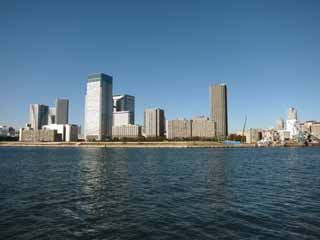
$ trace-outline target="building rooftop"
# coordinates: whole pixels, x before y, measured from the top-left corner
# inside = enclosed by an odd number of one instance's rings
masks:
[[[103,81],[101,80],[107,81],[111,81],[113,80],[112,76],[102,73],[95,73],[93,74],[89,74],[88,77],[88,82]]]

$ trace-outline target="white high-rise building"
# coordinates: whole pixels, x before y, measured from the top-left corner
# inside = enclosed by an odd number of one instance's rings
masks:
[[[290,132],[290,136],[291,138],[296,135],[298,134],[297,123],[297,111],[296,109],[291,107],[291,109],[290,107],[287,114],[286,127],[286,131]]]
[[[86,140],[104,140],[112,138],[112,110],[113,106],[112,99],[112,84],[113,80],[112,77],[102,73],[94,74],[88,76],[86,91],[85,102],[85,111],[84,132]]]

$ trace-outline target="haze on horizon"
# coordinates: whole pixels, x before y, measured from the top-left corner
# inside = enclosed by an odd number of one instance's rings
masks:
[[[225,82],[228,88],[228,113],[230,133],[242,129],[244,117],[248,116],[247,127],[267,127],[274,126],[276,119],[281,116],[285,118],[287,109],[292,106],[298,109],[298,118],[302,120],[320,120],[319,104],[320,100],[320,27],[320,2],[315,0],[303,1],[294,0],[272,1],[192,1],[149,1],[145,0],[129,1],[15,1],[5,0],[0,2],[0,82],[1,86],[0,103],[0,123],[20,127],[28,121],[28,108],[31,103],[53,105],[56,98],[68,98],[70,102],[70,122],[83,125],[85,84],[89,73],[103,72],[113,76],[113,94],[129,94],[136,97],[136,119],[138,124],[143,124],[143,109],[150,107],[159,107],[165,110],[166,119],[187,118],[198,115],[209,115],[209,84]]]

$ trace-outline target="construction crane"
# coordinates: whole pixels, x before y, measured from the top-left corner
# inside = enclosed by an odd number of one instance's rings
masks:
[[[243,142],[244,134],[247,120],[247,116],[246,114],[244,124],[242,132],[241,143]]]

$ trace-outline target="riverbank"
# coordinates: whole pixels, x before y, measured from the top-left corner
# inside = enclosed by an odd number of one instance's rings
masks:
[[[90,147],[97,148],[247,148],[251,148],[258,147],[254,144],[241,144],[229,145],[217,142],[207,141],[165,141],[161,142],[0,142],[0,146],[21,147],[83,147],[92,148]],[[286,147],[301,147],[301,145],[289,145]],[[283,147],[279,145],[280,146],[270,146],[273,147]]]

